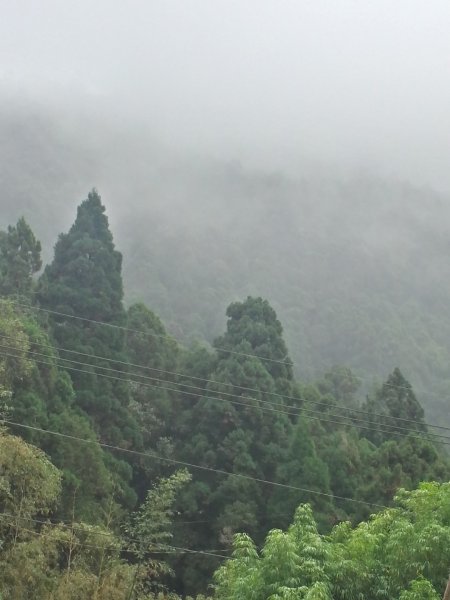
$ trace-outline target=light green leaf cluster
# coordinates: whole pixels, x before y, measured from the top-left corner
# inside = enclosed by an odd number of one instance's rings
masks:
[[[124,528],[130,537],[137,541],[130,544],[130,550],[137,552],[141,559],[149,551],[166,547],[172,536],[169,530],[174,512],[173,506],[175,501],[177,492],[192,479],[189,472],[181,469],[168,478],[161,481],[148,491],[146,499],[140,508],[132,517],[130,523]]]
[[[354,528],[348,523],[338,524],[328,537],[318,534],[309,505],[301,506],[297,511],[292,525],[287,531],[273,530],[269,534],[262,550],[258,552],[250,538],[240,535],[236,536],[233,558],[216,572],[217,598],[221,600],[236,600],[243,598],[254,600],[284,600],[288,599],[313,600],[420,600],[437,600],[445,587],[450,560],[450,484],[425,483],[413,492],[401,491],[396,499],[397,507],[383,511]]]
[[[420,579],[412,582],[409,590],[406,590],[401,593],[399,600],[440,600],[441,596],[437,594],[430,582],[422,579]]]
[[[35,447],[31,446],[18,437],[10,435],[0,429],[0,510],[15,517],[19,520],[24,517],[30,517],[36,514],[46,514],[56,505],[61,489],[61,474],[48,459],[42,451]]]

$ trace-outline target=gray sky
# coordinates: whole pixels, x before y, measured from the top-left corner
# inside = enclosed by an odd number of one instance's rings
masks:
[[[115,120],[135,119],[169,144],[254,165],[294,170],[306,160],[380,171],[450,190],[450,2],[446,0],[128,0],[0,0],[0,83],[3,90],[11,90],[56,103],[79,102],[94,114],[109,113]]]

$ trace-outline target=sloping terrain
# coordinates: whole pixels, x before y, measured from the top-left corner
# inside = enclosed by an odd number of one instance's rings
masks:
[[[49,258],[56,234],[67,226],[75,207],[93,186],[97,186],[106,204],[118,246],[124,256],[124,278],[129,300],[143,300],[158,313],[175,336],[186,342],[195,338],[211,340],[223,330],[224,309],[231,301],[251,294],[266,297],[278,312],[298,377],[312,378],[334,364],[348,364],[361,377],[364,390],[398,365],[414,386],[431,419],[445,418],[450,397],[450,316],[448,267],[450,216],[448,199],[429,189],[363,175],[349,179],[310,175],[294,178],[246,170],[238,164],[177,155],[134,131],[126,135],[116,126],[60,116],[47,118],[45,111],[8,110],[0,117],[1,228],[24,215],[43,242],[45,258]]]

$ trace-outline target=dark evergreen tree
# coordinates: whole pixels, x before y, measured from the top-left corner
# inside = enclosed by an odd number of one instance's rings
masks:
[[[5,295],[21,295],[26,296],[30,293],[33,282],[33,275],[39,271],[42,265],[41,256],[41,244],[35,237],[31,229],[23,217],[18,220],[16,226],[9,226],[6,232],[1,230],[0,235],[0,294]]]
[[[287,461],[291,442],[292,418],[283,412],[284,394],[292,398],[289,402],[300,404],[299,392],[293,380],[292,366],[282,335],[282,327],[268,302],[260,298],[248,298],[245,302],[232,304],[228,309],[227,333],[215,342],[218,358],[207,376],[208,382],[204,390],[199,389],[197,398],[185,395],[186,414],[181,417],[184,429],[177,434],[177,451],[191,462],[264,480],[276,480],[277,476],[290,476],[279,472],[279,466]],[[228,547],[235,532],[244,530],[261,539],[268,523],[268,501],[273,490],[258,482],[210,473],[197,473],[193,483],[182,495],[181,509],[188,518],[194,519],[195,514],[208,515],[208,523],[199,528],[195,526],[184,532],[185,539],[202,547]],[[185,585],[196,587],[192,561],[185,561],[183,576]],[[195,565],[196,575],[203,569],[209,570],[213,564],[204,561],[202,566]]]
[[[134,304],[127,310],[127,326],[125,347],[129,363],[130,374],[134,382],[131,388],[131,401],[129,409],[139,423],[143,438],[143,449],[151,450],[166,457],[172,455],[173,445],[171,438],[179,405],[179,395],[177,391],[177,361],[179,350],[177,343],[167,335],[164,326],[158,317],[143,304]],[[135,486],[141,494],[145,493],[155,479],[165,474],[167,470],[167,463],[159,461],[142,459],[140,463],[140,469],[135,472]]]
[[[310,432],[304,419],[300,419],[292,433],[288,452],[285,461],[279,464],[276,473],[276,480],[311,491],[311,493],[293,490],[279,489],[275,490],[272,496],[268,513],[268,519],[271,527],[277,527],[284,526],[291,521],[296,509],[300,503],[309,502],[314,507],[318,520],[325,529],[329,528],[334,513],[330,483],[330,477],[327,465],[318,455]],[[314,494],[314,492],[319,492],[330,496]]]
[[[140,447],[141,435],[136,421],[128,408],[130,400],[129,386],[127,382],[125,345],[123,328],[126,324],[126,314],[122,303],[123,293],[121,273],[122,256],[115,248],[100,196],[94,189],[78,208],[77,217],[69,232],[60,236],[55,247],[54,261],[45,269],[40,281],[38,298],[42,306],[50,310],[50,325],[57,347],[61,348],[61,355],[70,361],[67,365],[74,387],[76,405],[89,416],[101,440],[105,442],[126,447]],[[121,459],[114,458],[115,469],[121,474],[122,480],[131,477],[129,466]],[[131,502],[130,490],[126,491],[122,485],[122,491],[128,495]]]
[[[56,244],[53,262],[46,267],[40,283],[40,300],[54,310],[68,313],[84,318],[120,325],[125,325],[125,313],[122,302],[123,290],[121,272],[122,256],[115,248],[105,213],[105,209],[97,192],[93,190],[85,201],[78,207],[76,220],[67,234],[61,234]],[[110,329],[107,340],[112,347],[122,348],[123,340],[123,333],[113,333]],[[55,323],[62,325],[74,323],[63,318],[59,319],[55,318]],[[98,332],[98,328],[93,329],[96,338],[101,336]],[[87,323],[83,329],[92,327]],[[79,323],[78,329],[83,330]]]
[[[386,505],[391,503],[395,494],[399,488],[413,489],[420,481],[447,481],[450,476],[450,466],[447,457],[433,442],[411,436],[388,440],[383,443],[370,454],[364,468],[365,480],[360,492],[360,497],[377,503]]]
[[[355,394],[360,386],[360,381],[352,372],[349,368],[341,366],[336,366],[324,374],[320,381],[317,382],[317,387],[322,395],[330,394],[334,399],[337,405],[345,407],[356,408],[357,404],[355,398]]]
[[[424,419],[424,412],[413,391],[411,385],[404,377],[399,369],[395,368],[382,386],[372,397],[368,397],[362,408],[368,413],[369,426],[373,430],[364,435],[378,446],[386,440],[398,438],[404,432],[401,428],[411,430],[421,433],[426,433],[427,429]]]
[[[450,466],[444,453],[439,447],[438,440],[429,435],[428,428],[424,420],[424,411],[413,391],[411,384],[405,378],[397,367],[378,391],[368,399],[362,408],[368,412],[366,429],[360,431],[361,439],[366,438],[374,444],[373,451],[368,455],[364,470],[365,478],[360,490],[362,496],[380,504],[390,503],[397,489],[403,487],[410,489],[421,481],[434,480],[446,480],[450,475]]]
[[[226,334],[217,339],[214,345],[219,350],[219,354],[225,356],[229,353],[246,353],[261,358],[268,373],[276,380],[278,384],[285,380],[291,381],[293,377],[292,362],[289,357],[286,345],[282,336],[283,332],[282,326],[270,304],[261,298],[248,297],[245,302],[236,302],[231,304],[226,311],[228,318]],[[223,354],[222,350],[229,350]]]

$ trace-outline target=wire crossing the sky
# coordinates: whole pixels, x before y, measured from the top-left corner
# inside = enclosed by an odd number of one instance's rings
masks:
[[[140,334],[144,336],[155,337],[174,341],[174,338],[168,335],[133,329],[127,327],[79,316],[21,303],[11,299],[8,300],[20,307],[65,317],[76,319],[95,324]],[[178,373],[141,365],[134,365],[125,361],[114,361],[114,362],[145,369],[154,370],[165,373],[211,383],[215,383],[235,387],[233,383],[219,382]],[[369,413],[360,409],[351,409],[347,407],[339,407],[339,410],[345,410],[367,415],[393,419],[416,424],[422,424],[420,422],[405,418],[385,415],[377,413]],[[260,356],[256,354],[243,353],[218,347],[213,347],[217,350],[247,357],[252,357],[264,361],[270,361],[292,366],[292,361],[281,361]],[[409,392],[413,391],[411,387],[393,384],[385,381],[382,386],[397,389],[404,389]],[[267,394],[290,400],[299,400],[296,397],[283,395],[276,392],[268,392]],[[450,427],[428,423],[423,423],[428,427],[450,431]],[[303,402],[322,406],[325,406],[323,402],[306,400]],[[261,391],[251,388],[238,386],[243,390],[257,392]],[[59,348],[57,348],[59,351],[77,353],[77,351]],[[360,381],[368,381],[368,380],[355,375],[353,376]],[[95,358],[112,361],[105,357],[97,357]],[[81,355],[85,355],[85,353],[79,353]]]
[[[446,445],[450,445],[450,441],[443,441],[440,439],[430,439],[430,436],[450,440],[450,437],[445,435],[418,431],[399,427],[395,425],[373,423],[385,427],[390,427],[395,429],[387,430],[368,426],[369,422],[356,419],[348,422],[344,421],[338,421],[326,418],[328,415],[316,417],[312,416],[305,416],[303,412],[323,415],[317,411],[309,411],[298,408],[296,412],[282,410],[283,405],[275,405],[280,408],[272,408],[273,404],[263,400],[253,399],[253,404],[217,397],[209,394],[201,396],[205,399],[222,402],[228,402],[232,404],[251,408],[255,408],[255,404],[261,411],[277,413],[297,417],[302,416],[308,420],[315,420],[324,423],[329,423],[348,426],[353,426],[357,428],[389,435],[393,434],[404,437],[423,440]],[[33,359],[36,363],[59,367],[68,370],[124,382],[154,389],[162,390],[180,393],[198,398],[199,394],[181,390],[174,388],[164,387],[154,384],[144,383],[129,378],[117,377],[103,373],[99,373],[63,364],[62,365],[37,359]],[[0,351],[0,355],[17,358],[18,354],[11,354]],[[73,361],[73,363],[93,368],[95,365]],[[350,419],[354,418],[346,415],[330,415],[343,419]],[[118,371],[105,367],[96,367],[103,368],[122,374],[128,375],[128,372]],[[260,406],[259,403],[267,403],[271,407]],[[404,429],[410,433],[402,433],[397,429]],[[160,382],[166,383],[165,379]],[[68,361],[70,359],[61,359]]]
[[[72,435],[46,429],[39,427],[12,421],[8,419],[2,419],[0,422],[7,425],[66,439],[90,445],[97,445],[110,451],[116,451],[131,455],[157,460],[198,470],[255,482],[271,486],[330,498],[338,500],[346,501],[382,509],[389,508],[384,505],[342,496],[320,491],[282,483],[251,476],[241,473],[236,473],[203,465],[201,465],[159,455],[155,453],[145,452],[122,447],[95,440],[82,438]]]
[[[110,538],[112,543],[116,542],[130,544],[135,544],[139,545],[141,541],[125,537],[118,538],[113,532],[101,531],[98,529],[88,529],[88,527],[82,527],[81,524],[60,522],[53,522],[48,520],[38,519],[20,515],[14,515],[10,513],[0,512],[0,518],[5,517],[18,521],[23,521],[37,524],[46,527],[67,529],[73,532],[77,532]],[[222,549],[218,550],[202,550],[179,547],[168,544],[154,544],[155,548],[151,550],[143,551],[134,549],[126,546],[119,549],[128,554],[151,556],[155,554],[198,554],[225,559],[231,558],[229,556],[218,553],[226,551]],[[9,523],[10,526],[35,535],[43,535],[42,531],[39,532],[28,529],[14,523]],[[94,545],[89,543],[85,543],[80,541],[78,546],[82,547],[105,550],[105,546]],[[57,538],[59,541],[68,542],[68,539]]]
[[[42,347],[92,359],[105,361],[130,367],[143,369],[184,378],[197,380],[209,384],[223,385],[260,394],[261,390],[240,385],[197,377],[193,377],[189,375],[152,367],[78,351],[32,341],[29,345]],[[435,425],[415,420],[372,412],[364,411],[360,409],[334,405],[333,410],[338,410],[361,414],[372,418],[377,417],[419,425],[426,425],[427,427],[450,431],[450,427]],[[129,371],[121,371],[98,365],[88,365],[107,370],[112,370],[151,380],[173,384],[204,391],[204,387],[195,386],[178,381],[170,381],[160,378],[152,377]],[[309,400],[301,398],[282,394],[268,390],[263,394],[287,400],[295,400],[303,405],[310,404],[325,408],[330,407],[327,403]],[[42,354],[42,356],[77,363],[74,359],[67,359],[61,356],[49,355]],[[298,410],[300,406],[283,404],[284,408]],[[339,414],[331,416],[355,419],[353,414],[349,416]],[[16,340],[16,337],[0,334],[0,338]],[[217,392],[223,395],[235,397],[232,393],[223,391]],[[385,423],[385,426],[394,426],[400,429],[411,430],[397,425]],[[281,404],[267,401],[260,401],[277,407]],[[390,387],[410,390],[404,386],[395,386]],[[239,397],[254,400],[253,397],[240,395]],[[39,355],[36,351],[28,350],[30,354]],[[321,411],[310,411],[311,414],[321,414]],[[11,348],[8,346],[0,346],[0,347]],[[439,435],[431,433],[429,435]]]
[[[168,383],[172,385],[182,386],[199,391],[201,395],[205,395],[205,390],[208,397],[211,398],[213,393],[222,395],[216,398],[222,400],[221,396],[224,396],[246,400],[253,402],[257,401],[279,409],[293,409],[298,414],[315,414],[323,416],[323,412],[303,408],[302,406],[284,405],[248,396],[232,394],[228,392],[215,390],[211,391],[198,386],[194,386],[182,382],[170,381],[161,378],[151,377],[137,373],[133,373],[100,365],[95,365],[52,355],[40,353],[29,349],[28,353],[33,355],[71,363],[87,367],[91,367],[129,376],[131,375],[160,383]],[[344,415],[327,412],[326,416],[331,417],[351,419],[355,423],[363,423],[367,425],[372,425],[388,427],[393,427],[397,430],[402,430],[416,434],[417,430],[389,423],[381,423],[360,419],[352,415]],[[450,437],[445,435],[430,432],[425,435],[446,439],[450,439]],[[11,350],[16,350],[16,347],[0,344],[0,348]],[[84,356],[89,357],[98,358],[83,352]],[[378,415],[388,420],[389,415]],[[422,422],[413,421],[419,425],[424,425]],[[339,410],[340,407],[335,406],[332,410]],[[184,390],[179,390],[180,393],[188,393]],[[264,392],[254,389],[259,394]],[[369,413],[364,413],[370,416],[376,416]],[[141,383],[133,380],[128,380],[137,383]],[[111,358],[109,362],[115,362]],[[64,369],[64,365],[59,365]],[[166,388],[172,391],[172,388]],[[0,338],[3,337],[0,333]]]

